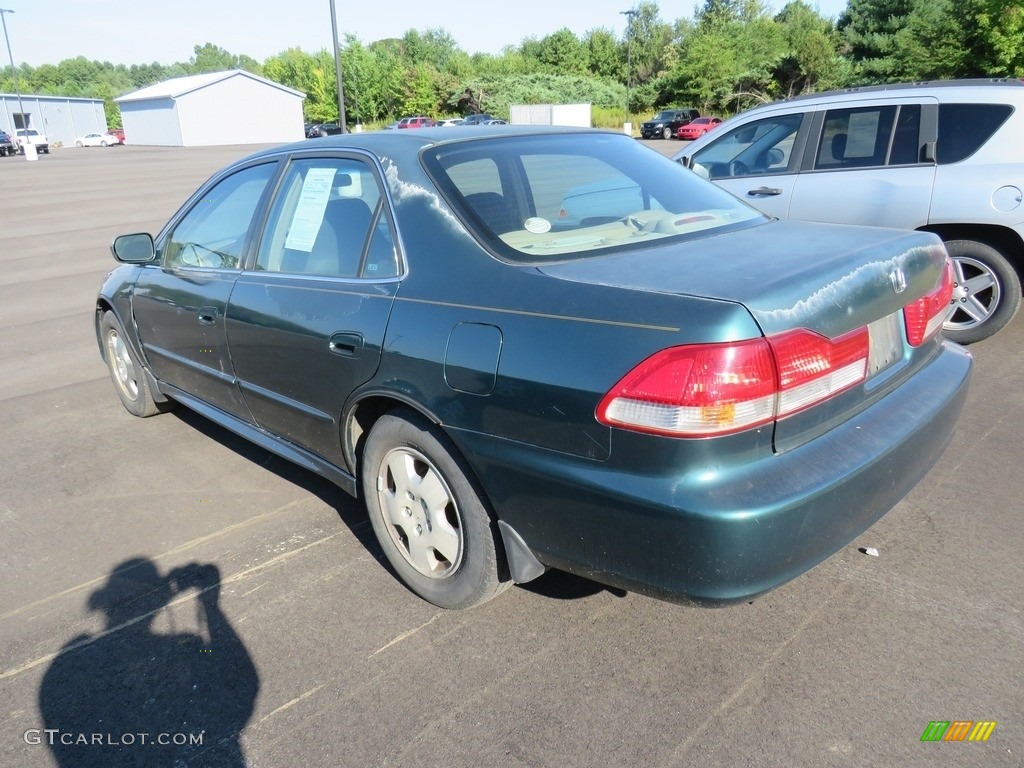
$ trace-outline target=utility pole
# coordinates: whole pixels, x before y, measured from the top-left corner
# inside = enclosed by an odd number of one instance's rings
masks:
[[[28,130],[29,130],[19,88],[17,82],[16,70],[6,24],[6,19],[5,14],[14,13],[14,10],[0,8],[0,21],[2,24],[12,72],[12,80],[22,118],[23,128],[26,132],[25,139],[26,143],[32,143]],[[17,126],[12,117],[12,128],[15,133],[15,141],[17,138]]]
[[[627,28],[626,32],[627,44],[627,67],[626,90],[626,117],[625,124],[631,133],[632,127],[630,119],[630,104],[629,99],[631,79],[631,55],[632,21],[637,12],[635,9],[625,10],[619,14],[627,16]]]
[[[343,134],[348,133],[344,101],[341,60],[340,53],[336,16],[335,0],[330,0],[331,25],[336,74],[339,115],[339,125]]]

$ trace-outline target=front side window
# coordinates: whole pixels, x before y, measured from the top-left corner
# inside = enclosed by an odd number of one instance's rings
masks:
[[[194,267],[236,269],[240,267],[247,235],[265,189],[276,168],[276,163],[272,162],[244,169],[220,181],[199,200],[175,227],[163,250],[163,265],[170,267]]]
[[[698,165],[713,180],[760,174],[782,173],[788,170],[798,132],[803,119],[803,114],[797,113],[766,118],[734,128],[693,154],[694,168]]]
[[[625,136],[597,133],[585,135],[549,135],[443,144],[423,154],[424,163],[443,195],[459,214],[466,226],[498,255],[516,262],[555,260],[583,256],[595,251],[645,246],[662,239],[685,239],[709,232],[765,221],[761,214],[672,161],[653,152]]]
[[[399,272],[393,227],[385,211],[384,200],[373,169],[362,160],[342,158],[297,159],[290,166],[272,207],[257,259],[256,270],[332,277],[377,279],[395,277]]]

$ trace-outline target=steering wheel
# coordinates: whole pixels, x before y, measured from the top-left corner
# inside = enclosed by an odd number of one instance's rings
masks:
[[[742,161],[738,160],[734,160],[729,163],[729,176],[741,176],[748,175],[750,171],[749,167]]]

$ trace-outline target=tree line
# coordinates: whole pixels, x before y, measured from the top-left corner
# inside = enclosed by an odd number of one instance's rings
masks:
[[[440,116],[484,112],[506,117],[511,104],[591,102],[597,123],[612,125],[625,119],[627,93],[629,114],[639,116],[664,105],[694,106],[704,114],[731,114],[755,104],[821,90],[873,83],[975,77],[1024,77],[1024,5],[1016,0],[851,0],[837,20],[829,19],[803,0],[793,0],[775,14],[760,0],[708,0],[691,18],[663,21],[656,1],[644,0],[633,7],[622,35],[600,26],[579,37],[567,28],[506,47],[500,54],[466,53],[445,29],[409,30],[401,37],[365,43],[349,33],[340,42],[347,121],[375,124],[405,115]],[[311,53],[293,47],[260,62],[209,43],[197,45],[189,62],[118,65],[78,57],[36,67],[23,64],[16,71],[20,92],[104,99],[109,126],[121,125],[115,97],[173,77],[240,68],[305,93],[304,114],[313,123],[339,120],[333,51],[325,49]],[[0,74],[0,92],[14,92],[14,81],[9,66]]]

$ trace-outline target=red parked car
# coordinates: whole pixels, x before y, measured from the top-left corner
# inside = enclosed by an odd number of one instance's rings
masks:
[[[112,128],[107,131],[107,135],[115,138],[117,143],[123,145],[125,142],[125,134],[123,128]]]
[[[437,123],[429,117],[415,116],[417,117],[407,117],[400,120],[397,126],[398,129],[418,128],[427,127],[434,127]]]
[[[694,140],[718,126],[723,120],[717,117],[698,117],[686,125],[679,128],[676,135],[677,138],[683,140]]]

